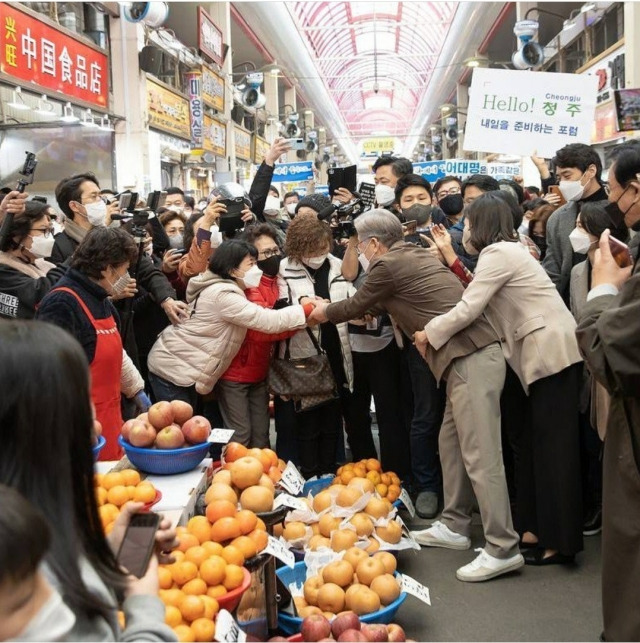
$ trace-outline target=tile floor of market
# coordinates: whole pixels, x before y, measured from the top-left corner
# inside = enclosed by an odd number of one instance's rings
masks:
[[[484,540],[479,515],[474,515],[471,551],[458,551],[435,548],[422,548],[419,552],[410,550],[399,553],[399,569],[429,587],[432,605],[430,607],[410,596],[399,610],[396,621],[404,627],[408,636],[419,641],[598,641],[602,628],[600,576],[601,568],[600,535],[584,538],[584,551],[576,557],[576,564],[569,566],[525,567],[520,571],[482,583],[466,583],[458,581],[455,576],[456,569],[472,560],[476,554],[472,549],[484,546]],[[401,515],[411,529],[425,529],[433,520],[412,519],[404,510]],[[374,440],[378,448],[377,428],[374,424]],[[275,446],[275,434],[272,423],[271,441]]]

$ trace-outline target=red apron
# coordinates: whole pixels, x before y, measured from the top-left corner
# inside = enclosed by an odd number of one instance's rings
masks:
[[[113,316],[100,320],[96,320],[79,295],[70,288],[60,287],[53,290],[67,292],[76,298],[96,332],[96,347],[93,360],[90,365],[91,381],[91,396],[95,409],[97,420],[101,423],[106,443],[100,453],[99,460],[105,461],[116,460],[122,458],[122,450],[117,441],[123,422],[121,411],[121,377],[123,345],[116,323]]]

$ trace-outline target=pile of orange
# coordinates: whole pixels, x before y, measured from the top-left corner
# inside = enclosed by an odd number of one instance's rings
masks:
[[[337,469],[333,484],[348,484],[353,478],[366,478],[372,483],[376,491],[381,497],[386,499],[393,503],[399,498],[401,491],[401,481],[394,471],[390,471],[386,472],[382,472],[381,462],[373,458],[360,460],[358,463],[349,463]]]
[[[245,559],[254,556],[258,548],[251,534],[257,531],[263,532],[266,546],[266,533],[264,524],[260,525],[256,516],[243,515],[240,519],[234,518],[241,525],[240,534],[225,546],[211,538],[214,525],[204,516],[196,516],[190,519],[186,527],[178,527],[176,532],[181,543],[173,553],[176,560],[173,564],[159,566],[159,594],[166,607],[166,623],[173,628],[180,641],[212,641],[215,633],[214,619],[219,610],[218,598],[239,587],[242,583],[244,574],[243,567]]]
[[[120,512],[120,508],[129,501],[147,503],[152,502],[156,496],[156,490],[152,483],[147,481],[142,481],[138,471],[131,469],[123,469],[123,470],[94,475],[94,486],[98,505],[98,509],[104,530],[107,534],[113,529],[113,524]]]

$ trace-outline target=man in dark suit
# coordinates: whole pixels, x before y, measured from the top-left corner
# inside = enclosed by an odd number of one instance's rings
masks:
[[[485,547],[473,561],[457,570],[457,579],[470,582],[484,581],[522,567],[525,563],[518,549],[518,536],[513,528],[501,450],[500,425],[500,400],[506,369],[497,334],[482,315],[469,326],[455,335],[438,352],[428,347],[426,359],[437,381],[446,380],[447,401],[439,442],[445,504],[441,521],[437,521],[428,529],[414,534],[422,545],[464,550],[470,547],[471,516],[475,497],[479,504],[486,540]],[[461,299],[463,288],[458,279],[425,249],[404,243],[402,226],[397,218],[387,211],[377,209],[361,215],[355,222],[361,252],[368,267],[367,279],[353,297],[332,304],[318,303],[309,320],[338,323],[387,311],[403,333],[410,338],[433,318],[449,311]]]

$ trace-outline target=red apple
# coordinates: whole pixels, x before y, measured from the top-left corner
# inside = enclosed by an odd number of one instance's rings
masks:
[[[121,435],[126,441],[130,441],[130,435],[131,429],[135,426],[147,426],[149,422],[143,422],[138,419],[131,419],[126,421],[123,425],[121,429]]]
[[[189,404],[181,400],[172,400],[170,403],[172,411],[174,416],[174,422],[179,425],[182,426],[185,422],[193,417],[193,407]]]
[[[141,421],[145,423],[145,424],[149,424],[148,413],[145,412],[145,413],[138,415],[136,419]]]
[[[302,639],[305,641],[316,642],[329,636],[331,632],[331,626],[328,620],[321,614],[313,614],[304,618],[301,625],[301,629]]]
[[[383,643],[389,641],[387,626],[383,624],[368,624],[366,623],[362,625],[361,631],[368,641],[375,642],[379,642]]]
[[[156,430],[151,425],[140,422],[135,422],[133,426],[130,428],[129,435],[129,442],[134,446],[143,448],[152,446],[156,438]]]
[[[192,418],[185,422],[182,427],[182,431],[187,442],[191,444],[198,444],[206,442],[211,432],[211,425],[209,421],[202,416],[193,416]]]
[[[361,625],[358,615],[352,611],[345,611],[345,612],[338,614],[335,619],[331,622],[331,631],[336,640],[344,631],[352,629],[360,631]]]
[[[164,428],[159,431],[155,440],[156,447],[159,449],[174,449],[182,447],[185,441],[184,436],[178,425],[173,424]]]
[[[360,630],[350,629],[346,629],[337,639],[338,642],[364,642],[369,641]]]
[[[388,637],[389,642],[402,642],[406,641],[406,636],[405,632],[403,628],[397,624],[393,623],[387,625]]]
[[[166,401],[162,401],[154,404],[149,408],[148,413],[149,422],[155,429],[159,430],[172,424],[174,420],[172,407],[170,403]]]

